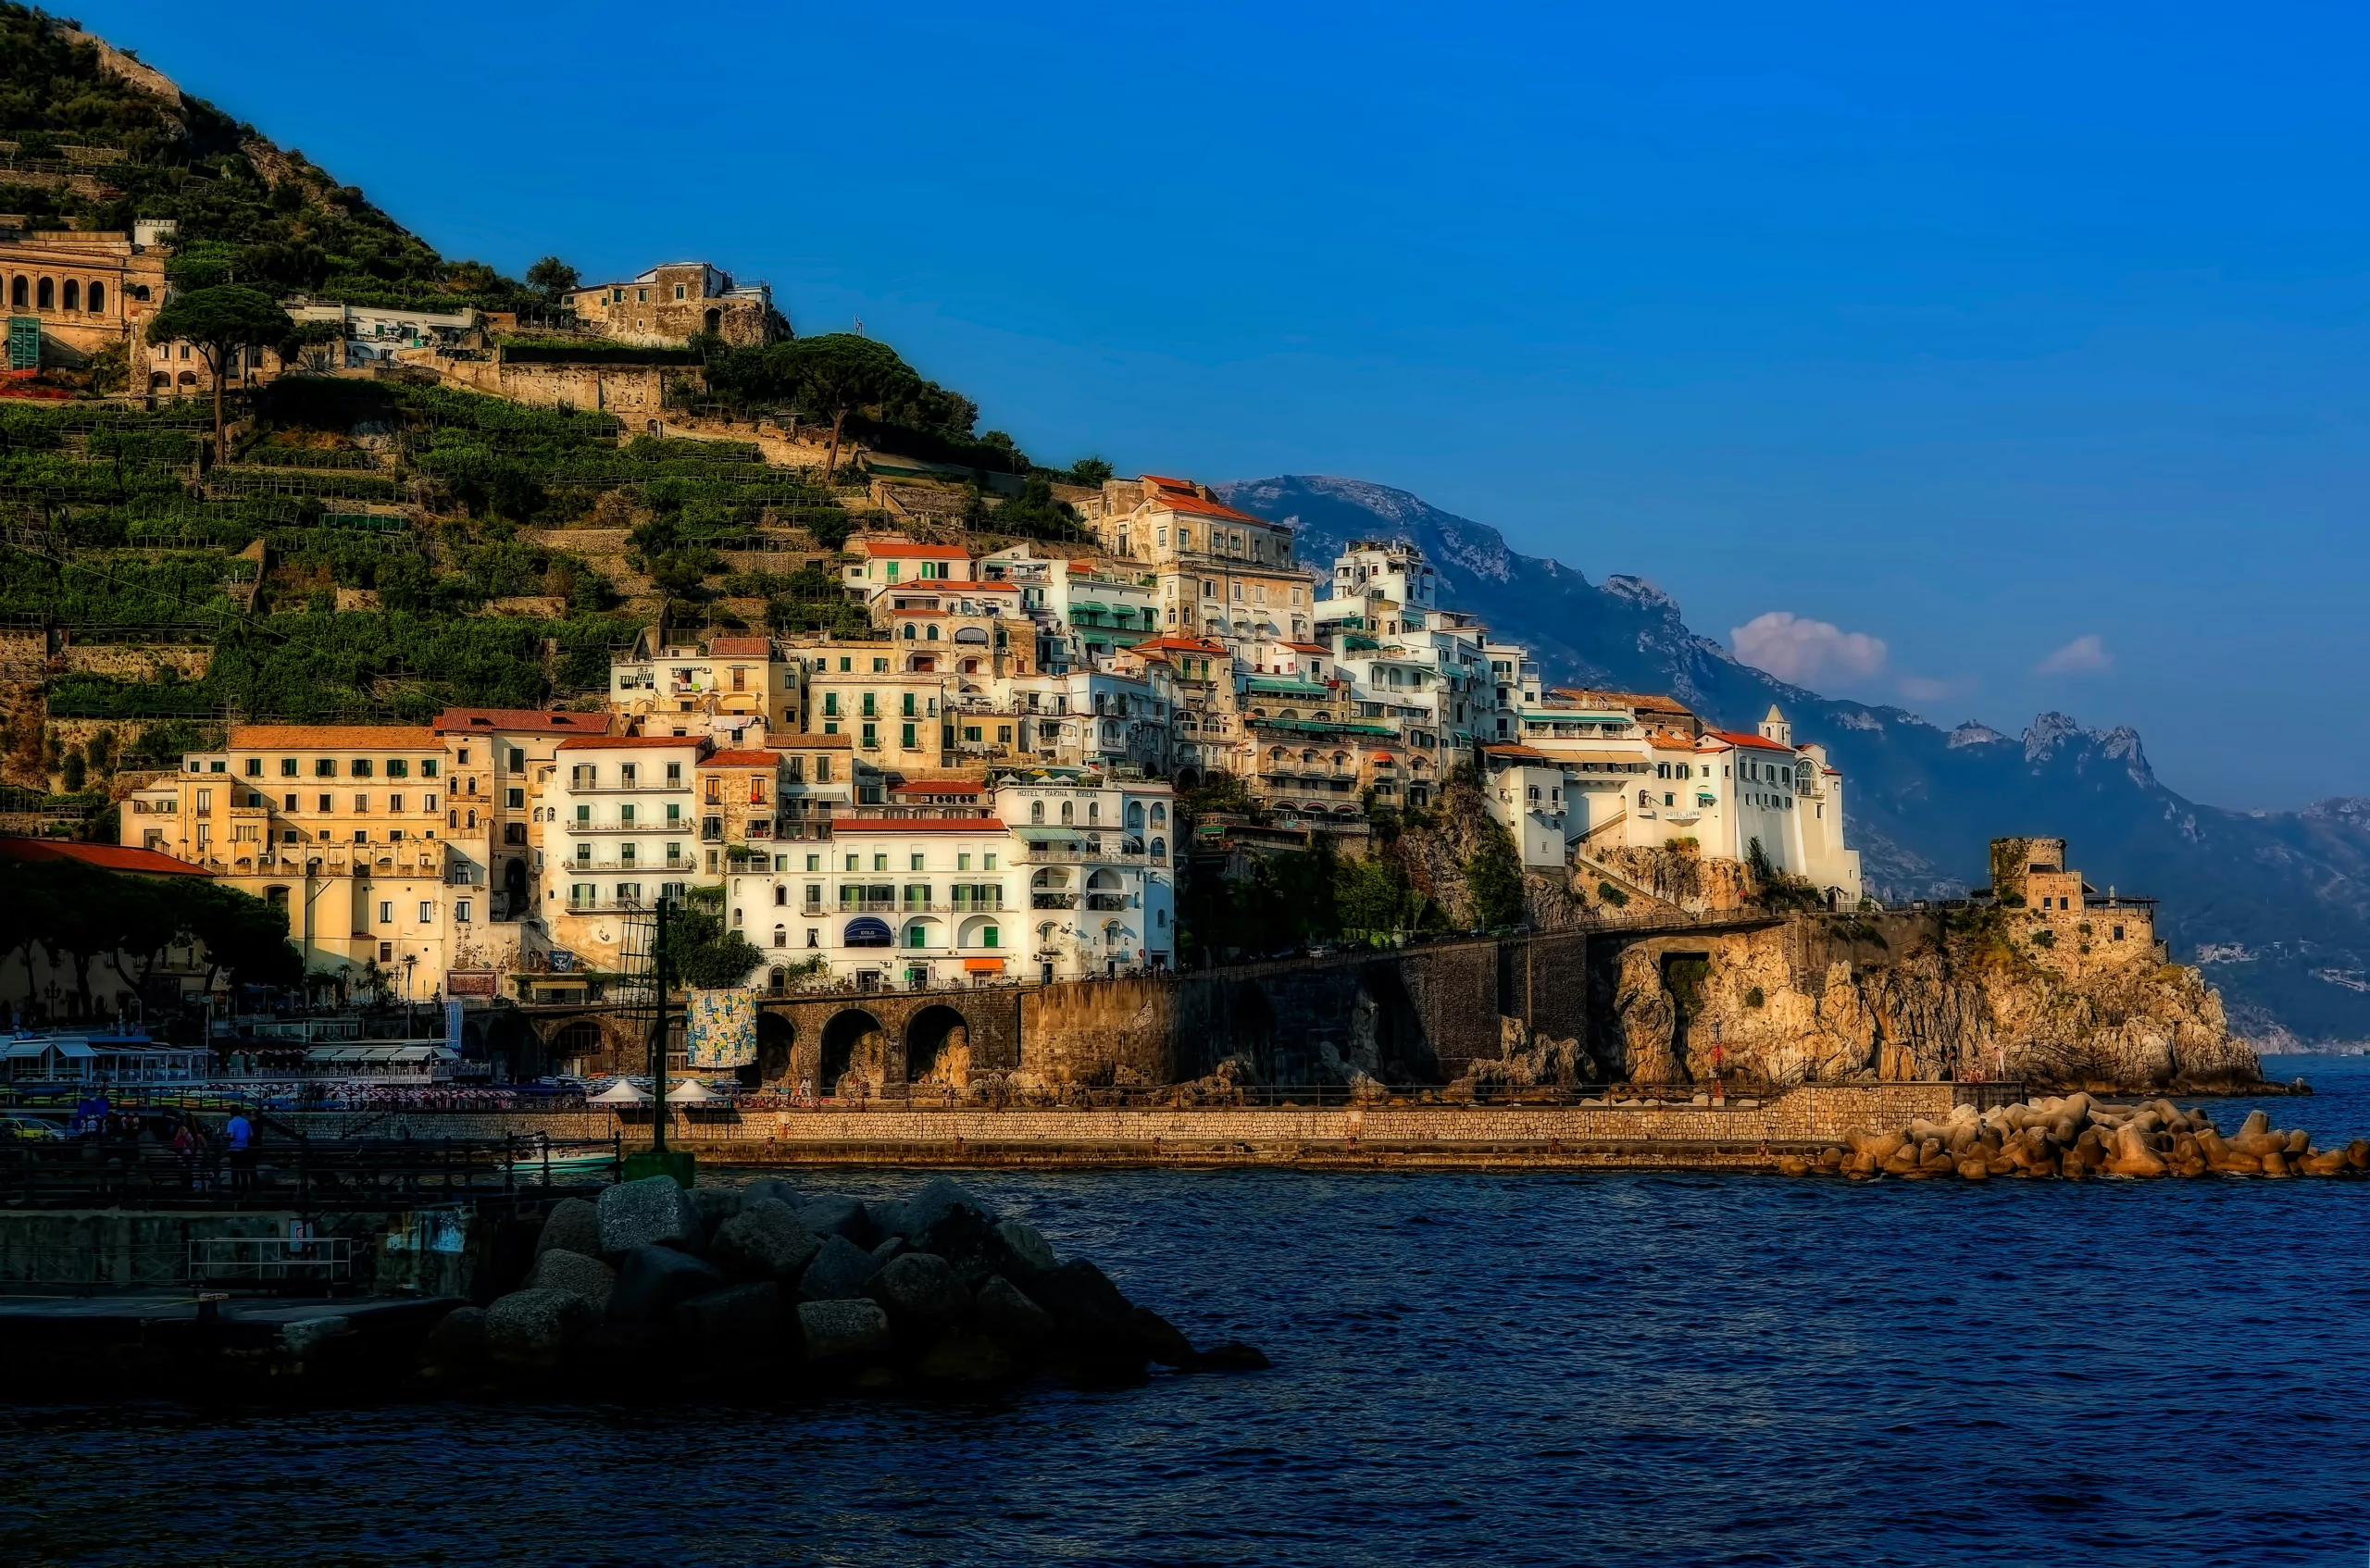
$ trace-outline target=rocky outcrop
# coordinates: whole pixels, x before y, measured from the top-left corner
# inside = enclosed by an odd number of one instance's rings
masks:
[[[525,1287],[496,1298],[488,1308],[460,1307],[425,1336],[423,1375],[454,1388],[598,1388],[605,1397],[622,1382],[650,1388],[757,1389],[854,1381],[867,1388],[1009,1385],[1047,1372],[1087,1383],[1141,1378],[1153,1364],[1185,1370],[1251,1370],[1267,1364],[1258,1351],[1233,1342],[1202,1351],[1162,1315],[1129,1300],[1107,1276],[1086,1261],[1057,1262],[1053,1246],[1026,1223],[1005,1219],[961,1184],[940,1177],[902,1203],[817,1197],[793,1212],[794,1192],[777,1180],[684,1192],[662,1177],[606,1188],[599,1203],[555,1208]],[[614,1276],[599,1255],[627,1234],[644,1238],[624,1251]],[[869,1252],[846,1233],[886,1232]],[[713,1239],[702,1240],[697,1216],[713,1221]]]
[[[1983,1111],[1962,1103],[1943,1121],[1918,1120],[1897,1129],[1854,1129],[1815,1158],[1783,1155],[1777,1165],[1781,1175],[1840,1174],[1859,1180],[1890,1176],[1906,1179],[2085,1178],[2100,1176],[2144,1179],[2208,1176],[2360,1176],[2370,1173],[2370,1139],[2356,1139],[2344,1147],[2316,1147],[2306,1129],[2273,1129],[2266,1112],[2251,1113],[2239,1132],[2226,1139],[2202,1107],[2184,1111],[2165,1099],[2142,1105],[2111,1105],[2078,1092]]]
[[[1644,942],[1623,949],[1609,978],[1610,1008],[1590,1046],[1596,1072],[1607,1080],[1677,1085],[1719,1077],[1739,1085],[1989,1078],[2018,1080],[2046,1089],[2126,1092],[2217,1090],[2261,1082],[2255,1052],[2232,1033],[2219,997],[2195,969],[2144,957],[2068,972],[2045,965],[2004,938],[2004,913],[1980,910],[1881,921],[1809,915],[1763,931],[1690,942]],[[1672,963],[1683,946],[1697,966],[1677,978]]]

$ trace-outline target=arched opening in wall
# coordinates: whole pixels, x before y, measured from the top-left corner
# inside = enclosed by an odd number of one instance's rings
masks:
[[[1191,766],[1185,766],[1178,769],[1174,780],[1175,786],[1180,790],[1191,790],[1199,788],[1202,782],[1202,775],[1199,768]]]
[[[1238,989],[1230,1010],[1227,1054],[1249,1058],[1262,1082],[1276,1082],[1275,1013],[1258,984],[1246,982]]]
[[[1389,1085],[1442,1082],[1441,1067],[1426,1033],[1421,1017],[1395,964],[1376,963],[1364,968],[1351,1012],[1349,1046],[1345,1053],[1353,1064]]]
[[[503,865],[503,902],[493,917],[503,920],[518,920],[530,914],[528,869],[524,859],[511,858]]]
[[[264,890],[265,900],[268,905],[285,914],[289,908],[290,899],[290,889],[283,885],[267,887]]]
[[[828,1096],[859,1096],[879,1080],[883,1032],[879,1021],[870,1012],[854,1008],[838,1013],[826,1024],[821,1038],[817,1090]]]
[[[1703,1011],[1711,955],[1704,952],[1665,952],[1659,957],[1663,981],[1672,1002],[1673,1017],[1671,1052],[1683,1076],[1691,1075],[1690,1025]]]
[[[44,278],[38,280],[36,291],[36,309],[48,310],[55,308],[56,295],[54,280]]]
[[[971,1058],[967,1020],[951,1006],[932,1005],[918,1012],[906,1027],[906,1077],[913,1086],[960,1089],[968,1086]]]
[[[757,1019],[757,1052],[755,1063],[737,1069],[737,1075],[743,1087],[753,1089],[783,1082],[790,1076],[796,1027],[791,1019],[780,1014],[760,1010]]]
[[[605,1053],[600,1027],[590,1020],[578,1019],[563,1026],[551,1039],[548,1054],[562,1073],[571,1076],[583,1076],[595,1070]]]
[[[12,307],[23,309],[29,305],[29,282],[26,277],[20,275],[14,278],[11,284],[10,300]]]
[[[708,308],[704,314],[704,330],[711,334],[720,332],[721,319],[721,313],[719,308]]]

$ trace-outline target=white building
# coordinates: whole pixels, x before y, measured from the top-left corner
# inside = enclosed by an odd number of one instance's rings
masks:
[[[627,917],[668,896],[679,897],[701,876],[695,786],[698,764],[713,748],[707,736],[605,736],[570,738],[557,743],[552,776],[543,789],[544,908],[551,913],[552,945],[594,968],[616,969],[623,957]]]

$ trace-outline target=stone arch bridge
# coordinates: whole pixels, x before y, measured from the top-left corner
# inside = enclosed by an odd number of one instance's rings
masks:
[[[1533,1037],[1576,1040],[1591,1052],[1618,1035],[1614,981],[1637,949],[1668,969],[1777,933],[1793,973],[1814,976],[1840,952],[1833,917],[1751,915],[1428,942],[1396,951],[1271,961],[1176,975],[1087,980],[1043,987],[825,993],[761,999],[759,1062],[743,1081],[832,1093],[860,1077],[870,1092],[901,1095],[913,1086],[963,1087],[973,1074],[1027,1072],[1047,1082],[1166,1084],[1204,1077],[1228,1058],[1247,1059],[1262,1083],[1336,1083],[1353,1066],[1389,1083],[1444,1082],[1501,1053],[1509,1018]],[[647,1062],[646,1014],[622,1003],[508,1008],[488,1039],[502,1071],[513,1074],[640,1072]],[[680,1018],[672,1056],[682,1060]]]

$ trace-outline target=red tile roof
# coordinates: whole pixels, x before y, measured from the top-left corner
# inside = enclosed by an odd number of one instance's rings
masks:
[[[435,731],[428,727],[405,726],[270,725],[232,725],[228,750],[440,750]]]
[[[830,825],[834,837],[861,832],[1000,833],[1005,831],[1005,824],[992,816],[971,818],[939,818],[911,817],[854,819],[835,817]]]
[[[1773,751],[1791,755],[1794,750],[1753,734],[1713,730],[1707,732],[1706,739],[1715,739],[1734,746]]]
[[[710,656],[724,657],[769,657],[773,651],[770,639],[759,637],[747,638],[716,638],[709,642],[708,652]]]
[[[1216,502],[1203,498],[1190,492],[1164,490],[1154,500],[1154,504],[1166,506],[1174,511],[1253,523],[1265,523],[1262,519]]]
[[[0,859],[33,863],[74,862],[108,871],[138,875],[208,877],[212,874],[204,868],[153,851],[119,846],[51,840],[19,837],[0,837]]]
[[[1196,637],[1169,635],[1141,641],[1133,645],[1133,651],[1139,653],[1159,651],[1185,652],[1216,654],[1227,654],[1230,652],[1222,644]]]
[[[960,546],[923,544],[905,541],[863,541],[860,546],[868,558],[930,559],[970,560],[967,550]]]
[[[852,748],[852,737],[845,734],[829,734],[821,732],[785,733],[775,739],[775,745],[787,748],[846,750]]]
[[[1520,760],[1550,761],[1546,754],[1529,746],[1516,743],[1484,743],[1480,748],[1485,754]]]
[[[499,731],[533,733],[605,734],[611,727],[611,716],[605,713],[577,713],[539,710],[513,710],[450,708],[439,715],[432,726],[437,733]]]
[[[708,736],[598,736],[594,737],[574,737],[561,741],[555,750],[628,749],[652,747],[703,747],[711,743]]]

